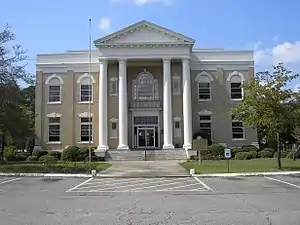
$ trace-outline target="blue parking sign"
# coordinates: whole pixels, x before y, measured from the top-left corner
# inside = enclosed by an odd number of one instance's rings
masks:
[[[227,148],[224,150],[225,159],[226,158],[231,158],[231,149]]]

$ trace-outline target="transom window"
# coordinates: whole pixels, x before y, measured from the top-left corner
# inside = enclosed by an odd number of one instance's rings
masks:
[[[138,80],[133,81],[133,99],[136,100],[158,100],[158,84],[156,79],[153,79],[153,76],[148,72],[144,72],[140,74],[139,75],[137,79]]]
[[[81,142],[87,142],[92,141],[92,129],[93,131],[92,126],[92,117],[84,117],[80,118],[81,120],[80,129],[81,127],[81,133],[80,138]]]
[[[147,125],[147,124],[151,125],[158,124],[158,116],[135,116],[134,119],[134,125]]]
[[[207,138],[211,139],[212,137],[211,119],[211,115],[200,115],[200,132],[205,134],[207,137]]]
[[[49,128],[48,126],[49,131],[48,136],[48,141],[51,142],[60,142],[60,117],[50,117],[49,119],[48,117]]]

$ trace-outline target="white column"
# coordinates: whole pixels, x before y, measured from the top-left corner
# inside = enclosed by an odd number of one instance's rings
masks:
[[[164,141],[163,148],[166,149],[172,149],[174,148],[173,144],[173,140],[172,111],[172,105],[171,84],[171,59],[163,59],[163,116],[164,122],[163,120],[164,128]]]
[[[119,63],[119,142],[118,149],[128,149],[128,115],[127,96],[127,69],[126,60],[120,58]]]
[[[191,149],[192,145],[192,115],[191,96],[191,92],[190,71],[190,60],[189,58],[185,58],[183,59],[182,60],[182,75],[183,95],[183,115],[184,135],[184,141],[183,148],[187,149]]]
[[[107,80],[107,60],[105,59],[99,59],[100,64],[99,65],[99,86],[98,90],[99,94],[99,133],[99,144],[97,148],[97,150],[106,150],[109,148],[107,143],[108,139],[108,128],[107,107],[107,85],[108,87]]]

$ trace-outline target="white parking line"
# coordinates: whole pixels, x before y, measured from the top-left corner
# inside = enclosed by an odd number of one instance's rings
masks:
[[[281,180],[266,176],[265,177],[265,178],[279,182],[284,183],[289,185],[300,189],[300,186],[295,184],[291,183]]]
[[[208,186],[208,185],[203,182],[198,178],[194,176],[193,177],[193,178],[208,190],[212,192],[213,192],[213,189]]]
[[[9,183],[10,182],[22,179],[23,178],[15,178],[13,179],[12,179],[1,182],[0,183],[1,184]]]
[[[104,186],[111,186],[109,185],[117,186],[121,184],[124,184],[131,183],[129,184],[138,183],[142,182],[139,180],[133,180],[135,181],[128,180],[130,181],[126,180],[128,181],[116,182],[111,182],[113,181],[106,183],[100,183],[100,181],[98,185],[95,185],[89,186],[89,184],[93,184],[96,182],[89,183],[83,187],[77,188],[78,189],[92,188]],[[144,179],[143,181],[154,180],[152,179]],[[161,180],[164,178],[160,178]]]
[[[161,180],[157,181],[155,181],[143,183],[139,183],[139,185],[144,185],[148,184],[159,183]],[[150,186],[139,188],[134,189],[130,189],[131,192],[133,190],[144,189],[157,186],[158,185],[153,185],[155,186]],[[132,185],[118,186],[115,188],[120,188],[129,187],[136,186],[136,184],[130,184]],[[106,188],[104,189],[98,189],[94,191],[99,191],[108,190],[112,188]],[[173,183],[169,183],[167,184],[163,184],[166,185],[173,184]],[[186,178],[181,178],[177,179],[180,180],[184,179]],[[180,183],[178,181],[174,183]],[[181,183],[183,181],[180,181],[180,182]]]
[[[155,185],[144,187],[137,188],[133,189],[130,189],[130,191],[141,190],[155,187],[159,187],[164,186],[171,185],[179,183],[182,183],[182,181],[177,181],[175,182],[167,183]]]
[[[186,187],[190,186],[199,185],[199,183],[192,183],[194,184],[183,185],[169,188],[158,190],[159,191],[166,191],[178,188]]]
[[[70,189],[65,192],[70,192],[74,190],[75,189],[76,189],[81,186],[87,183],[91,180],[95,178],[92,178],[94,177],[90,178],[87,180],[85,180],[85,181]]]

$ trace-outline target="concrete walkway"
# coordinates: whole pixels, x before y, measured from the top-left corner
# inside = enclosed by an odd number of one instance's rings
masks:
[[[99,176],[108,177],[147,177],[168,176],[187,176],[190,174],[178,164],[183,161],[173,160],[167,160],[165,161],[111,161],[112,166],[98,174]]]

